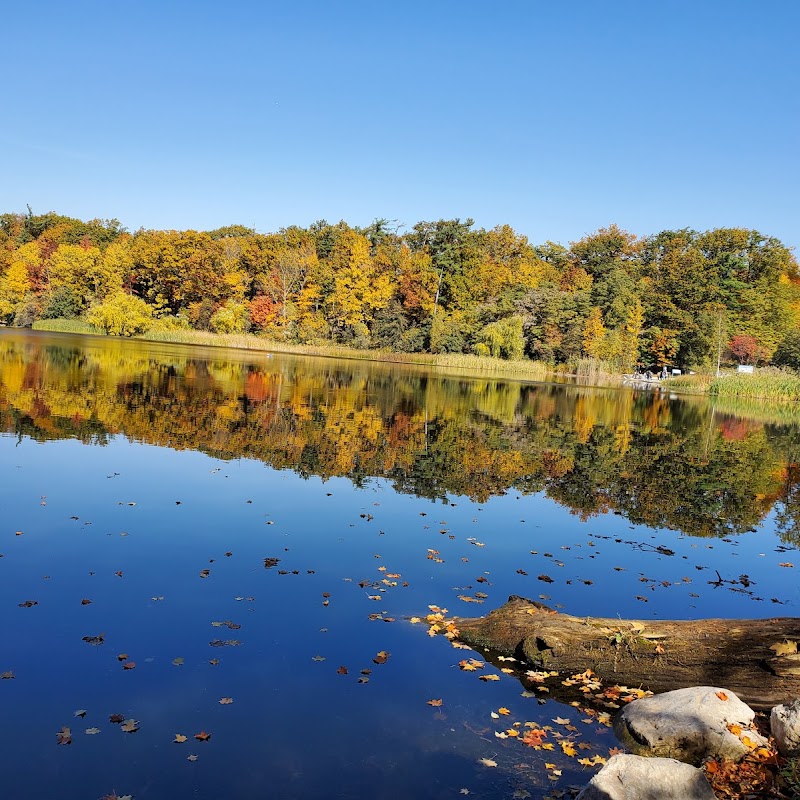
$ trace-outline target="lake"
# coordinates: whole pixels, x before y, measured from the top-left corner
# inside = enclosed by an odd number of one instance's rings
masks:
[[[527,686],[516,662],[485,663],[480,654],[426,634],[430,605],[464,617],[482,615],[517,593],[579,616],[670,618],[798,616],[800,433],[791,410],[713,405],[706,400],[624,389],[604,389],[457,376],[410,366],[179,346],[0,329],[0,598],[6,630],[0,654],[1,758],[4,797],[89,800],[115,794],[137,798],[354,798],[555,797],[587,782],[616,743],[602,713]],[[520,740],[532,728],[546,729],[552,749],[536,750]]]

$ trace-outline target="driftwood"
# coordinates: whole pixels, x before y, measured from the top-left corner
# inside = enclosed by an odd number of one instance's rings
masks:
[[[800,654],[796,651],[800,636],[800,618],[777,618],[750,620],[730,620],[710,619],[691,621],[626,620],[609,618],[575,617],[557,612],[540,603],[512,595],[503,606],[480,618],[457,618],[458,639],[471,646],[486,649],[500,655],[521,657],[534,668],[574,673],[590,669],[605,681],[648,689],[656,693],[697,685],[719,686],[731,690],[754,709],[764,709],[800,697]]]

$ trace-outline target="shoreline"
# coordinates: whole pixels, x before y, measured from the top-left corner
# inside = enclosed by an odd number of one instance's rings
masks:
[[[605,364],[587,359],[575,364],[554,365],[529,359],[509,360],[488,356],[457,353],[430,354],[380,350],[365,350],[339,345],[296,344],[263,338],[253,334],[224,334],[192,330],[161,330],[157,328],[130,339],[159,343],[234,349],[264,353],[274,353],[426,367],[447,370],[465,375],[537,382],[574,382],[579,385],[601,388],[623,388],[664,391],[678,395],[702,397],[712,400],[755,401],[791,407],[800,402],[800,375],[771,368],[755,374],[726,373],[717,378],[707,374],[681,375],[642,385],[626,381],[626,373],[613,371]],[[34,325],[33,330],[78,335],[105,335],[84,327],[48,323]]]

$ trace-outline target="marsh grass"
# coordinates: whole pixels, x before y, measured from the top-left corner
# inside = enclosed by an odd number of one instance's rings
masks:
[[[32,325],[33,330],[69,333],[84,334],[101,334],[102,332],[94,326],[80,319],[45,319],[35,321]]]
[[[764,368],[753,374],[737,373],[725,373],[718,378],[707,374],[685,375],[667,379],[662,385],[665,389],[688,394],[706,394],[713,397],[749,400],[762,400],[782,403],[800,401],[800,375],[793,372],[772,368]]]
[[[524,359],[518,360],[506,360],[484,356],[461,354],[440,354],[406,353],[383,350],[363,350],[334,345],[302,345],[272,340],[248,334],[221,334],[192,330],[169,330],[155,329],[138,337],[146,340],[173,343],[224,347],[283,353],[429,366],[458,372],[490,374],[500,376],[511,376],[529,380],[544,380],[555,373],[549,364]]]

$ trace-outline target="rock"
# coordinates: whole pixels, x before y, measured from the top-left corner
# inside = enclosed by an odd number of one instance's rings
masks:
[[[676,760],[667,758],[649,758],[625,754],[612,757],[579,794],[576,800],[714,800],[715,795],[702,770]]]
[[[790,704],[776,706],[771,710],[770,721],[771,732],[782,755],[789,757],[800,757],[800,698]]]
[[[624,745],[636,755],[666,757],[697,765],[708,757],[723,757],[738,761],[754,747],[767,745],[767,741],[753,729],[748,728],[755,716],[754,711],[729,690],[704,686],[677,690],[634,701],[620,711],[614,721],[614,731]]]

